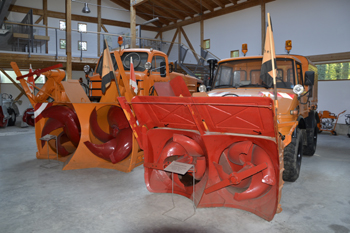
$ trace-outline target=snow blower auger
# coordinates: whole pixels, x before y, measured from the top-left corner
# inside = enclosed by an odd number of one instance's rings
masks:
[[[118,98],[141,147],[144,151],[145,182],[149,192],[164,193],[171,193],[173,183],[175,193],[192,199],[193,195],[196,207],[229,207],[242,209],[253,213],[269,221],[273,219],[274,215],[282,210],[279,203],[281,197],[283,165],[283,153],[281,137],[277,132],[277,123],[274,118],[274,106],[272,98],[262,97],[245,97],[235,98],[213,97],[192,97],[187,90],[181,92],[180,88],[185,86],[181,79],[169,84],[175,95],[157,97],[136,96],[131,100],[132,110],[128,101],[124,98]],[[185,163],[194,164],[194,171],[189,171],[184,175],[171,174],[164,169],[174,161]],[[193,184],[195,188],[193,194]]]

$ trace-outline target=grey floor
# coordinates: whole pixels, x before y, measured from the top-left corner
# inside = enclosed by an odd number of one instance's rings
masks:
[[[172,206],[171,194],[153,194],[147,191],[143,178],[143,167],[141,166],[126,174],[115,170],[99,169],[88,169],[63,171],[59,168],[46,169],[39,166],[47,161],[35,159],[36,148],[33,128],[8,127],[0,131],[0,232],[85,232],[192,232],[309,232],[336,232],[343,233],[350,231],[350,139],[345,135],[334,136],[322,133],[319,137],[318,147],[315,156],[303,158],[301,176],[295,183],[286,183],[283,189],[283,193],[281,202],[283,210],[270,223],[250,213],[240,210],[229,208],[211,208],[197,209],[196,214],[184,222],[162,214]],[[191,200],[177,195],[175,202],[177,206],[187,206],[180,210],[182,215],[191,214]]]

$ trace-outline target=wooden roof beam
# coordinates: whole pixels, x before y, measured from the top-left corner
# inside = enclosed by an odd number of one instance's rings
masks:
[[[238,0],[228,0],[235,5],[237,4]]]
[[[175,11],[170,9],[169,7],[158,1],[152,0],[149,1],[153,3],[154,3],[154,4],[164,8],[164,12],[165,11],[178,18],[184,20],[185,18],[186,17],[182,15]]]
[[[133,2],[133,6],[136,7],[143,4],[143,3],[147,3],[149,1],[147,0],[134,0]]]
[[[187,0],[178,0],[181,2],[185,5],[192,9],[193,10],[195,10],[199,15],[201,12],[200,8],[197,7],[191,3]]]
[[[159,31],[163,32],[174,29],[180,26],[183,26],[198,22],[202,19],[205,20],[223,15],[230,13],[231,13],[245,9],[252,7],[257,6],[261,4],[261,0],[250,0],[252,1],[240,3],[236,5],[234,5],[221,9],[201,15],[197,16],[193,18],[182,21],[177,23],[177,24],[166,26],[160,29]],[[265,3],[276,1],[274,0],[265,0]]]
[[[183,7],[175,1],[167,1],[168,4],[187,13],[188,14],[192,13],[187,9]],[[192,12],[197,13],[198,13],[199,15],[200,11],[196,11],[196,9],[189,8]]]
[[[213,2],[222,8],[225,8],[225,4],[224,4],[219,0],[212,0]]]
[[[202,4],[202,6],[209,10],[213,12],[214,10],[214,8],[210,6],[207,2],[204,1],[206,0],[195,0],[200,4]]]
[[[170,21],[176,23],[177,20],[175,19],[170,18],[172,19],[170,19],[168,14],[164,11],[160,10],[156,8],[153,8],[152,6],[144,4],[143,6],[146,8],[147,8],[153,11],[153,9],[155,13],[156,13],[161,17],[163,16],[165,19]]]

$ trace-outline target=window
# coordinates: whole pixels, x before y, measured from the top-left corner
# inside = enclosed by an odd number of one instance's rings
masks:
[[[350,62],[346,62],[342,63],[333,63],[316,65],[316,66],[318,70],[318,80],[350,80]]]
[[[66,40],[64,39],[60,39],[60,49],[66,49]]]
[[[8,83],[12,83],[12,82],[5,74],[0,71],[0,78],[1,82],[0,83],[4,83],[4,84]],[[14,71],[10,70],[5,70],[5,71],[16,83],[20,83],[18,82],[20,81],[16,80],[17,76]],[[44,75],[40,75],[38,79],[35,82],[35,84],[44,84],[45,82],[45,77]],[[25,75],[29,73],[29,70],[21,70],[22,75]],[[36,78],[36,76],[33,77]],[[28,79],[26,78],[25,78],[26,80]]]
[[[87,51],[87,42],[85,41],[78,41],[78,50]]]
[[[81,32],[87,32],[87,24],[83,23],[78,23],[78,31]]]
[[[238,57],[239,57],[239,50],[234,50],[230,52],[230,56],[231,58]]]
[[[59,26],[60,30],[66,30],[66,22],[62,20],[59,21]]]
[[[207,39],[203,41],[203,48],[206,49],[210,49],[210,39]]]

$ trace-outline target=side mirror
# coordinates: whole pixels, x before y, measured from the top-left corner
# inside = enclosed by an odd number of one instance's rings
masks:
[[[162,77],[166,77],[166,63],[164,62],[160,62],[160,76]]]
[[[305,74],[305,84],[306,86],[310,86],[314,85],[315,72],[313,71],[306,71]]]

